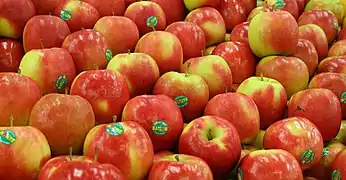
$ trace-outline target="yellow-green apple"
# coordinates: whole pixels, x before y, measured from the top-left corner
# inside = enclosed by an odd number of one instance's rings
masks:
[[[31,50],[36,49],[49,48],[58,47],[60,48],[64,40],[70,33],[69,28],[65,21],[64,21],[58,17],[49,15],[39,15],[33,17],[29,20],[25,26],[23,34],[23,44],[25,52],[29,52]]]
[[[98,154],[98,162],[112,164],[121,170],[125,174],[125,179],[138,180],[144,179],[152,165],[154,156],[153,145],[147,132],[138,123],[130,121],[125,122],[97,125],[87,135],[84,145],[84,155],[93,158],[97,152]]]
[[[30,118],[29,125],[38,128],[46,137],[49,143],[53,155],[61,155],[69,153],[69,148],[73,147],[73,154],[80,154],[83,147],[83,143],[86,136],[90,129],[94,127],[95,123],[95,118],[91,106],[88,101],[81,97],[62,94],[51,93],[44,96],[35,104],[31,113]]]
[[[138,28],[139,32],[141,36],[149,32],[157,30],[164,30],[166,27],[166,18],[164,10],[160,7],[160,5],[154,2],[148,1],[139,1],[131,4],[126,10],[124,16],[134,21]]]
[[[40,89],[38,85],[35,81],[28,77],[17,73],[3,72],[0,75],[0,126],[9,126],[10,124],[9,118],[13,118],[13,124],[16,126],[23,126],[27,125],[29,120],[32,109],[36,103],[41,97]]]
[[[53,48],[49,49],[35,49],[30,51],[25,54],[20,63],[19,67],[21,74],[29,77],[36,81],[40,87],[42,95],[50,93],[64,92],[65,88],[69,88],[72,82],[76,75],[76,72],[74,62],[69,52],[64,49],[60,48]]]
[[[100,16],[96,8],[91,5],[90,4],[80,0],[66,0],[62,2],[58,4],[58,5],[54,11],[54,15],[59,17],[65,21],[68,25],[71,32],[75,32],[84,29],[91,29],[100,17]]]
[[[260,130],[256,137],[256,138],[251,144],[258,149],[264,149],[263,144],[263,139],[266,131],[264,130]]]
[[[330,57],[337,56],[345,56],[346,54],[346,47],[345,49],[346,44],[346,40],[341,40],[339,41],[338,41],[331,46],[328,52],[328,56]]]
[[[75,32],[66,37],[63,43],[62,48],[66,49],[71,55],[74,61],[77,73],[88,70],[94,70],[96,65],[100,70],[106,67],[107,63],[111,60],[113,56],[105,36],[95,30],[89,29],[79,31]]]
[[[277,180],[288,180],[286,179],[295,180],[303,180],[303,174],[299,162],[295,158],[295,157],[288,152],[284,150],[278,149],[272,149],[270,150],[261,150],[253,151],[243,158],[238,169],[238,179],[245,180],[261,179],[264,180],[274,179]]]
[[[269,12],[270,10],[269,8],[261,5],[259,6],[258,6],[252,10],[249,14],[247,18],[247,22],[251,22],[251,21],[255,16],[261,12]]]
[[[124,53],[133,50],[134,50],[135,46],[139,39],[139,33],[138,29],[136,25],[131,19],[121,16],[107,16],[99,19],[96,23],[93,29],[101,33],[105,37],[108,42],[110,49],[115,56],[115,54]],[[115,29],[117,33],[113,33]]]
[[[209,7],[201,7],[190,12],[186,17],[185,21],[191,22],[199,26],[203,30],[206,40],[206,45],[208,46],[212,45],[217,44],[224,41],[224,39],[226,32],[226,25],[224,20],[222,16],[215,8]]]
[[[97,9],[98,12],[101,17],[106,16],[120,16],[124,15],[125,9],[125,0],[101,0],[103,1],[97,0],[82,0],[87,3],[88,3]]]
[[[315,9],[322,9],[331,11],[335,15],[337,19],[339,24],[343,24],[342,23],[345,13],[344,7],[342,3],[341,2],[342,0],[341,1],[337,0],[310,0],[306,3],[305,10],[303,11],[307,11]]]
[[[234,83],[240,83],[246,79],[254,75],[255,73],[256,64],[256,60],[248,44],[239,42],[231,41],[227,42],[225,42],[218,45],[216,47],[213,51],[212,55],[217,55],[223,58],[227,63],[232,72],[232,78]]]
[[[246,43],[248,44],[249,43],[248,38],[248,34],[249,22],[245,22],[241,23],[235,26],[232,31],[230,35],[230,40],[232,41],[236,41]]]
[[[179,21],[183,21],[185,17],[186,10],[184,4],[185,3],[181,0],[149,0],[156,3],[160,5],[164,12],[166,17],[166,24],[169,25],[175,22]]]
[[[335,56],[333,57],[328,57],[324,59],[320,62],[318,66],[317,73],[323,73],[328,72],[341,73],[346,74],[346,56]]]
[[[167,72],[160,77],[157,81],[154,87],[153,92],[154,95],[163,94],[173,99],[180,109],[183,116],[185,122],[189,122],[192,120],[201,116],[205,107],[208,102],[209,98],[209,92],[208,85],[201,76],[193,74],[173,72]]]
[[[327,37],[322,28],[314,24],[304,24],[306,25],[299,26],[299,39],[305,39],[310,41],[314,46],[315,47],[318,54],[319,60],[320,61],[327,56],[328,52],[328,41]]]
[[[217,7],[218,7],[221,1],[222,0],[183,0],[186,8],[190,11],[194,10],[195,9],[208,6],[216,8]]]
[[[299,15],[299,10],[297,0],[266,0],[263,5],[263,6],[271,8],[274,10],[278,10],[285,11],[289,12],[295,19],[298,19]]]
[[[96,122],[102,124],[109,123],[113,122],[113,117],[115,116],[120,117],[123,109],[125,105],[130,98],[130,93],[125,79],[119,72],[115,72],[108,70],[93,70],[85,71],[79,74],[74,80],[71,86],[70,95],[76,95],[82,97],[87,100],[91,104],[95,117]]]
[[[135,52],[139,52],[148,54],[155,60],[159,68],[161,74],[171,71],[179,71],[183,61],[183,51],[182,46],[178,38],[173,34],[169,32],[161,31],[155,31],[146,34],[140,38],[135,48]]]
[[[1,0],[0,5],[0,36],[5,37],[17,39],[21,36],[26,23],[32,17],[36,15],[36,10],[34,5],[31,0]]]
[[[33,3],[35,5],[37,14],[42,15],[46,15],[51,14],[53,13],[55,9],[58,5],[60,1],[58,0],[31,0]]]
[[[285,109],[287,102],[287,94],[285,88],[276,80],[271,78],[263,77],[250,77],[242,82],[238,88],[236,92],[245,94],[252,98],[255,102],[259,111],[260,115],[260,125],[261,129],[265,129],[275,122],[281,119],[284,114]]]
[[[247,20],[247,16],[245,8],[241,2],[236,0],[221,0],[220,4],[217,8],[218,12],[219,11],[223,18],[226,25],[226,29],[230,31],[237,25]]]
[[[245,10],[246,15],[248,15],[255,7],[256,9],[257,4],[256,1],[252,0],[241,0],[239,1],[244,8]]]
[[[339,32],[337,37],[337,41],[346,39],[346,28],[342,28]]]
[[[170,151],[166,151],[168,150],[164,151],[160,151],[156,153],[155,152],[153,163],[157,162],[158,161],[162,158],[166,157],[167,156],[173,155],[174,153]]]
[[[345,176],[346,178],[346,165],[345,167],[346,161],[346,148],[339,153],[335,159],[332,164],[332,175],[328,177],[333,177],[330,179],[335,180],[344,179]]]
[[[153,165],[150,171],[149,175],[148,180],[173,180],[186,178],[187,179],[194,179],[213,180],[213,175],[207,163],[201,158],[189,155],[181,154],[172,154],[174,155],[165,156],[158,159]]]
[[[3,126],[5,127],[0,127],[0,152],[3,156],[0,156],[0,178],[8,180],[36,180],[39,173],[41,167],[50,159],[51,153],[49,145],[46,138],[41,131],[34,127],[28,126],[7,127]]]
[[[209,98],[211,98],[218,94],[224,93],[225,92],[229,89],[231,89],[231,86],[233,82],[232,79],[232,73],[227,63],[222,57],[215,55],[206,55],[208,56],[204,56],[190,59],[184,63],[181,69],[181,72],[186,72],[191,74],[195,74],[200,76],[205,80],[208,85],[209,93]]]
[[[271,78],[276,80],[280,82],[286,90],[288,98],[297,92],[306,89],[309,81],[309,72],[307,66],[303,61],[298,58],[294,57],[276,56],[269,56],[262,59],[258,64],[256,68],[256,75],[259,76],[263,75],[263,76]]]
[[[122,113],[122,122],[135,122],[141,125],[146,131],[149,135],[153,144],[155,151],[170,150],[174,146],[183,130],[183,118],[179,108],[176,104],[174,100],[169,97],[165,95],[159,94],[161,95],[143,95],[135,97],[127,102]]]
[[[274,11],[268,12],[262,11],[251,20],[249,25],[248,32],[248,38],[250,46],[254,54],[260,58],[271,55],[290,55],[296,50],[296,46],[298,41],[298,25],[296,21],[292,15],[288,12],[278,10],[280,11]]]
[[[256,137],[259,132],[260,128],[260,117],[258,109],[254,101],[248,96],[244,94],[235,92],[236,93],[225,93],[217,95],[210,100],[206,106],[204,111],[204,115],[217,116],[225,119],[229,121],[237,129],[240,139],[242,143],[250,143],[255,140]]]
[[[304,180],[320,180],[313,177],[310,177],[304,176]]]
[[[188,59],[201,56],[201,52],[205,50],[206,44],[205,36],[203,30],[198,26],[193,23],[184,21],[179,21],[181,22],[175,22],[168,26],[165,31],[169,32],[177,36],[181,43],[183,50],[184,61],[187,61]]]
[[[216,180],[217,179],[222,178],[226,176],[229,171],[236,166],[240,158],[241,152],[241,144],[239,136],[236,128],[227,120],[217,116],[203,116],[190,122],[184,129],[180,137],[179,142],[179,153],[186,154],[194,156],[199,157],[206,161],[211,169]]]
[[[298,39],[297,47],[295,52],[290,56],[298,58],[301,60],[305,63],[308,69],[309,75],[311,77],[315,74],[316,68],[317,70],[319,60],[318,58],[318,54],[315,47],[314,46],[309,40],[303,39]]]
[[[341,123],[340,128],[338,134],[333,140],[341,143],[346,144],[346,121],[344,120],[342,120]]]
[[[155,61],[152,57],[144,53],[124,53],[115,55],[106,68],[115,72],[119,72],[125,79],[127,83],[130,92],[132,98],[138,95],[149,94],[151,91],[160,75],[158,66]]]
[[[318,163],[321,159],[324,146],[322,136],[315,124],[303,117],[291,117],[279,121],[269,126],[263,138],[263,147],[266,149],[281,149],[285,150],[294,156],[300,164],[303,170],[304,170]]]
[[[213,55],[212,54],[213,50],[216,48],[216,44],[215,46],[210,46],[203,51],[203,56]]]
[[[10,39],[1,39],[0,42],[0,72],[17,72],[21,60],[24,55],[24,52],[22,44],[20,42]]]
[[[333,139],[338,133],[340,127],[342,114],[341,111],[341,107],[339,98],[329,89],[318,88],[320,89],[308,89],[300,91],[293,95],[290,100],[288,104],[288,117],[299,116],[304,117],[308,119],[316,125],[321,133],[324,141],[328,141]],[[323,104],[323,106],[320,105]]]
[[[307,11],[302,14],[299,18],[298,20],[298,24],[299,26],[309,24],[314,24],[322,28],[324,31],[326,35],[327,39],[329,43],[332,43],[336,37],[339,30],[339,27],[337,19],[334,14],[330,11],[321,9],[316,9],[308,11]]]

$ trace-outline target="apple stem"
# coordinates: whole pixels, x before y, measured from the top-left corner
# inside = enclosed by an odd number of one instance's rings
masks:
[[[201,50],[201,55],[203,58],[205,51],[205,50]]]
[[[98,161],[99,152],[99,148],[97,147],[95,147],[95,152],[93,161],[96,162]]]
[[[12,113],[9,118],[10,122],[10,127],[13,127],[14,125],[14,117]]]
[[[228,93],[228,88],[226,84],[225,87],[225,93]]]
[[[112,10],[112,16],[115,16],[114,10]]]
[[[116,123],[117,121],[117,116],[115,114],[113,117],[113,123]]]
[[[73,149],[72,145],[70,148],[69,146],[69,160],[72,161]]]
[[[180,159],[178,154],[173,157],[177,160],[175,161],[178,161],[179,163]]]
[[[305,112],[305,109],[302,107],[298,105],[294,112],[293,113],[294,115],[297,111],[301,111]]]
[[[189,72],[188,74],[191,64],[191,62],[188,62],[187,67],[185,73],[185,77],[188,77],[189,76]]]
[[[95,63],[94,66],[95,70],[99,70],[99,68]]]
[[[18,69],[17,73],[18,71],[18,74],[21,74],[21,69]]]
[[[260,73],[260,77],[261,81],[264,81],[264,78],[263,73]]]
[[[128,50],[128,54],[130,55],[131,54],[131,50],[129,48]]]
[[[65,89],[65,95],[68,95],[69,93],[69,88],[67,86]]]
[[[42,49],[44,49],[44,46],[43,41],[44,40],[40,39],[40,44]]]
[[[210,128],[207,135],[207,137],[209,141],[213,139],[212,134],[212,130]]]

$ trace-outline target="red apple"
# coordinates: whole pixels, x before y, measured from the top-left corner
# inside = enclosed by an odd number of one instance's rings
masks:
[[[125,3],[126,7],[127,7],[133,3],[137,1],[138,0],[125,0]]]
[[[21,60],[24,55],[24,52],[22,44],[14,40],[10,39],[1,39],[0,42],[0,72],[17,72]]]
[[[97,152],[98,154],[98,162],[103,163],[112,164],[121,170],[125,174],[125,179],[138,180],[144,179],[144,178],[149,171],[152,165],[154,156],[153,145],[147,132],[138,124],[129,120],[128,122],[124,122],[108,124],[104,124],[96,126],[88,133],[84,145],[84,155],[93,158]]]
[[[346,175],[346,165],[345,167],[346,161],[346,149],[345,149],[339,153],[335,159],[332,164],[332,176],[331,176],[333,180],[336,180],[344,178]]]
[[[340,32],[339,30],[339,33],[337,37],[337,39],[338,41],[346,39],[346,28],[342,28]]]
[[[299,10],[297,0],[284,0],[280,1],[274,0],[266,0],[264,4],[265,7],[273,8],[275,10],[287,11],[288,12],[296,19],[298,19],[299,14]],[[282,4],[279,3],[282,2]]]
[[[241,2],[237,0],[221,0],[221,2],[219,6],[217,8],[220,13],[225,21],[226,27],[227,30],[231,30],[237,25],[245,21],[246,21],[247,17],[246,15],[247,11],[246,12],[245,8]]]
[[[106,16],[120,16],[124,15],[125,9],[125,0],[82,0],[87,3],[88,3],[97,9],[98,12],[101,17]]]
[[[52,14],[53,13],[55,9],[58,5],[60,1],[58,0],[31,0],[33,3],[35,5],[37,14],[44,15]]]
[[[249,22],[244,22],[242,23],[241,23],[235,26],[232,31],[230,35],[230,40],[233,41],[237,41],[245,43],[249,44],[247,43],[249,43],[248,38],[248,34]]]
[[[298,58],[301,60],[305,63],[308,69],[309,75],[311,77],[314,75],[318,65],[318,54],[315,47],[314,46],[309,40],[303,39],[299,39],[297,45],[296,51],[290,56]]]
[[[338,73],[342,73],[346,74],[346,56],[336,56],[334,57],[329,57],[324,59],[320,62],[318,66],[317,73],[332,72]]]
[[[213,50],[216,48],[216,44],[215,46],[210,46],[203,51],[203,56],[213,55],[212,54]]]
[[[247,15],[255,8],[256,8],[257,3],[255,2],[257,1],[251,0],[240,0],[239,2],[241,3],[245,10],[246,15]]]
[[[185,17],[185,14],[186,10],[184,4],[182,0],[149,0],[156,3],[160,5],[164,12],[166,17],[166,24],[169,25],[175,22],[179,21],[183,21]]]
[[[338,21],[339,24],[343,24],[342,23],[344,16],[345,11],[342,1],[344,0],[310,0],[306,2],[305,10],[303,11],[307,11],[315,9],[323,9],[331,11],[336,17]]]
[[[251,21],[255,16],[261,12],[268,12],[271,10],[267,7],[261,6],[257,6],[259,7],[254,8],[249,14],[247,18],[247,22],[251,22]],[[264,1],[259,1],[262,2]]]
[[[346,40],[341,40],[339,41],[338,41],[331,46],[329,50],[328,55],[329,57],[338,56],[342,56],[346,55],[346,47],[345,49],[346,44]]]
[[[340,128],[338,134],[333,140],[334,141],[339,142],[345,144],[346,144],[346,120],[342,120],[341,123]]]
[[[183,0],[186,8],[190,11],[194,10],[195,9],[207,6],[213,7],[215,8],[219,6],[221,0]]]
[[[296,0],[297,2],[299,14],[300,16],[301,14],[304,10],[306,2],[305,4],[305,1],[307,0]]]
[[[154,163],[162,159],[162,158],[175,154],[173,152],[169,151],[160,151],[156,153],[155,152],[153,163]]]

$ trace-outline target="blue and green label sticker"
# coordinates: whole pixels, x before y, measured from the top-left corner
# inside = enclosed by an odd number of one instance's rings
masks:
[[[168,131],[168,124],[163,121],[155,121],[157,122],[153,123],[152,127],[152,131],[157,135],[165,135]]]
[[[323,158],[329,154],[329,148],[327,147],[326,146],[323,150],[322,154],[322,158]]]
[[[286,2],[285,4],[284,0],[277,0],[275,4],[274,3],[274,8],[279,9],[281,9],[285,7],[286,6]]]
[[[335,169],[332,173],[332,180],[341,180],[341,175],[340,171],[336,169],[336,171]]]
[[[158,18],[155,16],[151,16],[147,18],[146,22],[147,26],[151,28],[155,28],[158,23]]]
[[[16,135],[13,131],[9,130],[1,130],[0,133],[0,143],[7,145],[9,145],[13,144],[16,140]]]
[[[238,168],[238,173],[237,177],[238,175],[238,180],[243,180],[243,172],[241,168]]]
[[[113,55],[111,50],[107,49],[105,52],[106,59],[109,61],[113,58]]]
[[[64,9],[60,11],[60,16],[63,20],[67,21],[71,19],[72,18],[72,14],[71,11],[67,10],[68,9]]]
[[[313,150],[311,149],[309,149],[305,151],[302,155],[300,161],[301,159],[302,164],[308,164],[312,162],[314,158],[315,154]]]
[[[177,104],[179,108],[182,108],[188,105],[189,100],[188,99],[186,96],[180,95],[182,96],[177,96],[174,100],[176,104]]]
[[[346,104],[346,91],[341,95],[340,100],[342,104]]]
[[[121,124],[117,123],[113,123],[108,125],[107,124],[106,131],[109,135],[115,136],[119,136],[123,134],[124,132],[124,128]]]
[[[339,30],[339,25],[337,19],[334,19],[333,24],[334,28],[337,30]]]
[[[68,82],[68,79],[66,74],[62,74],[64,75],[61,75],[58,77],[56,81],[55,86],[57,90],[61,90],[65,88]]]

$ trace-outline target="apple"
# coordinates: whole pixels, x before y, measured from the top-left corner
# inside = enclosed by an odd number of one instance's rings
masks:
[[[13,119],[13,124],[16,126],[23,126],[27,125],[29,120],[32,109],[36,103],[41,97],[40,89],[37,83],[29,77],[16,73],[4,72],[0,72],[0,107],[1,111],[0,116],[0,126],[9,126],[10,122],[9,119]]]
[[[232,31],[230,35],[230,40],[232,41],[236,41],[246,43],[248,44],[249,43],[248,38],[248,34],[249,22],[245,22],[241,23],[235,26]]]
[[[336,17],[338,21],[339,24],[341,24],[345,14],[345,11],[342,3],[339,3],[342,1],[336,0],[311,0],[306,3],[305,10],[303,11],[307,11],[315,9],[322,9],[331,11]]]
[[[181,72],[186,72],[191,74],[195,74],[200,76],[205,80],[208,85],[209,93],[209,98],[211,98],[218,94],[224,93],[225,92],[229,89],[231,89],[232,82],[232,73],[227,63],[222,57],[215,55],[207,55],[209,56],[204,56],[190,59],[184,63],[181,69]]]
[[[213,51],[212,55],[217,55],[223,58],[227,63],[232,72],[232,78],[234,83],[241,83],[241,82],[255,74],[256,62],[256,60],[248,44],[234,41],[228,41],[230,42],[225,42],[218,45],[216,47]]]
[[[101,17],[108,16],[120,16],[124,15],[125,9],[125,0],[82,0],[85,2],[91,5],[96,8],[98,12]]]
[[[30,18],[36,15],[36,10],[34,5],[31,0],[1,0],[0,7],[0,17],[1,21],[0,26],[0,36],[5,37],[17,39],[21,36],[24,29],[25,25]]]
[[[319,180],[313,177],[308,177],[304,176],[304,180]]]
[[[314,46],[315,47],[318,54],[319,60],[320,61],[327,56],[328,52],[328,41],[327,37],[322,28],[314,24],[308,24],[300,26],[299,27],[299,39],[305,39],[310,41]]]
[[[251,21],[255,16],[261,12],[267,12],[271,11],[270,8],[262,6],[261,4],[260,6],[258,6],[252,10],[249,14],[247,18],[247,22],[251,22]]]
[[[256,104],[260,114],[260,125],[261,129],[265,129],[275,122],[281,119],[284,114],[285,109],[287,102],[287,94],[285,88],[276,80],[271,78],[263,77],[250,77],[241,83],[237,90],[238,93],[242,93],[252,98]]]
[[[341,143],[346,144],[346,121],[344,120],[342,120],[341,123],[340,128],[338,134],[333,140]]]
[[[339,41],[338,41],[331,46],[328,52],[328,56],[330,57],[337,56],[342,56],[346,55],[346,48],[343,47],[346,45],[346,40],[341,40]]]
[[[138,0],[125,0],[125,3],[126,7],[127,7],[133,3],[137,1]]]
[[[190,12],[186,17],[185,21],[191,22],[199,26],[203,30],[206,40],[206,46],[210,46],[224,41],[224,39],[226,32],[226,25],[224,20],[222,16],[215,8],[209,7],[201,7]]]
[[[150,171],[149,175],[148,180],[163,180],[161,179],[169,180],[173,180],[185,178],[190,179],[194,179],[213,180],[213,175],[207,163],[201,158],[183,154],[175,154],[163,157],[162,157],[156,161]]]
[[[248,32],[248,38],[250,46],[252,50],[255,55],[261,58],[271,55],[290,55],[296,50],[296,46],[298,41],[298,25],[296,21],[292,15],[288,12],[278,10],[280,11],[266,12],[261,12],[253,18],[250,22]]]
[[[220,5],[221,0],[183,0],[186,8],[190,11],[194,10],[195,9],[208,6],[216,8],[217,7]]]
[[[106,68],[107,63],[111,60],[113,56],[107,41],[105,37],[100,33],[94,30],[90,29],[84,29],[86,30],[81,30],[73,33],[66,37],[63,43],[62,48],[66,49],[71,55],[73,59],[75,64],[76,72],[79,73],[83,71],[95,69],[95,66],[100,69]]]
[[[173,152],[169,151],[165,150],[167,151],[160,151],[156,153],[155,152],[153,163],[155,164],[158,160],[159,162],[162,158],[175,154]]]
[[[93,111],[95,115],[96,122],[104,124],[113,122],[113,117],[115,116],[120,117],[122,111],[125,105],[130,98],[130,93],[125,79],[120,73],[109,70],[89,70],[81,73],[75,78],[71,86],[70,95],[76,95],[82,97],[87,100],[91,104]]]
[[[318,66],[317,73],[332,72],[338,73],[342,73],[346,74],[346,56],[335,56],[333,57],[329,57],[324,59],[320,62]]]
[[[203,116],[190,122],[184,129],[180,137],[179,144],[179,153],[186,154],[194,156],[199,157],[206,161],[211,169],[216,180],[223,177],[230,171],[230,170],[236,166],[241,154],[241,144],[239,136],[236,128],[228,121],[220,117],[216,116]]]
[[[73,147],[73,154],[79,154],[83,147],[83,143],[86,136],[90,129],[94,127],[95,123],[95,118],[91,106],[88,101],[81,97],[62,94],[51,93],[44,96],[36,103],[32,110],[30,117],[29,125],[38,128],[46,137],[49,143],[53,155],[61,155],[69,153],[69,148]]]
[[[271,7],[274,9],[272,10],[277,10],[286,11],[290,13],[295,19],[298,19],[299,15],[299,10],[297,0],[280,0],[282,1],[274,0],[266,0],[264,4],[264,6]]]
[[[135,46],[139,39],[139,32],[137,27],[135,23],[130,19],[125,17],[119,16],[107,16],[99,19],[96,23],[94,27],[94,30],[98,31],[100,33],[105,37],[112,52],[114,54],[124,53],[129,51],[134,50]],[[113,33],[115,29],[117,33]]]
[[[300,91],[293,95],[290,100],[288,104],[288,116],[290,117],[297,116],[304,117],[308,119],[316,125],[321,133],[324,141],[328,141],[333,139],[338,133],[340,127],[342,114],[341,111],[341,107],[339,98],[331,91],[328,89],[318,88],[320,89],[308,89]],[[323,106],[320,105],[323,104]]]
[[[153,58],[148,55],[144,53],[125,53],[121,54],[117,54],[108,64],[107,69],[115,72],[119,72],[125,79],[127,83],[130,92],[132,98],[138,95],[146,94],[150,93],[160,75],[158,66]]]
[[[262,59],[259,63],[256,68],[256,75],[261,77],[261,74],[266,77],[274,79],[280,82],[286,90],[288,98],[297,92],[306,89],[309,81],[309,72],[307,66],[303,61],[298,58],[294,57],[276,56],[269,56]]]
[[[24,52],[22,44],[20,42],[10,39],[1,39],[0,42],[0,72],[17,72],[21,60],[24,55]]]
[[[305,4],[305,1],[307,0],[296,0],[297,2],[299,14],[300,16],[304,10],[306,2]]]
[[[75,67],[74,62],[69,52],[64,49],[60,48],[51,48],[49,49],[39,49],[31,50],[25,54],[20,63],[19,67],[21,74],[29,77],[36,81],[39,86],[41,90],[42,95],[45,95],[49,93],[53,93],[64,92],[65,88],[69,88],[72,82],[76,75]]]
[[[53,13],[55,9],[58,5],[60,1],[58,0],[31,0],[36,8],[36,10],[37,14],[42,15],[46,15],[51,14]]]
[[[213,55],[212,54],[213,50],[216,48],[216,44],[215,46],[210,46],[203,51],[203,56]]]
[[[339,153],[335,159],[332,164],[332,176],[331,176],[333,180],[336,179],[340,179],[345,177],[346,175],[346,165],[345,167],[346,161],[346,148]]]
[[[254,151],[245,156],[241,162],[238,171],[238,179],[244,180],[263,179],[287,180],[288,178],[291,180],[303,180],[303,174],[299,162],[295,158],[295,157],[288,152],[284,150],[278,149],[272,149],[270,150],[260,150]]]
[[[295,52],[290,56],[298,58],[301,60],[305,63],[308,69],[309,75],[311,77],[315,74],[316,68],[317,70],[319,60],[318,58],[318,54],[315,47],[314,46],[309,40],[303,39],[298,39],[297,47]]]
[[[257,3],[255,2],[257,1],[251,0],[240,0],[241,5],[244,7],[246,14],[247,15],[255,8],[256,8]]]
[[[95,156],[95,153],[98,153],[98,162],[103,163],[112,164],[121,170],[125,174],[125,179],[138,180],[144,179],[144,178],[149,171],[152,165],[154,156],[153,146],[147,131],[138,124],[131,121],[123,122],[108,124],[104,124],[96,126],[88,133],[84,145],[84,155],[91,158]]]
[[[338,41],[346,39],[346,28],[342,28],[339,32],[338,37],[337,35],[337,39]]]
[[[181,0],[149,0],[156,3],[160,5],[164,12],[166,17],[166,24],[169,25],[175,22],[179,21],[183,21],[185,17],[186,10],[184,4],[185,3]]]
[[[156,62],[159,68],[161,74],[171,71],[179,71],[183,61],[183,49],[181,44],[178,38],[173,34],[168,32],[162,31],[155,31],[146,34],[140,38],[135,48],[135,52],[145,53],[151,56]],[[144,2],[146,1],[141,1]]]
[[[241,142],[248,144],[254,141],[260,129],[260,117],[258,109],[254,101],[248,96],[244,94],[235,92],[236,93],[226,93],[217,95],[210,100],[206,106],[204,111],[204,115],[217,116],[225,119],[229,121],[238,131]]]
[[[198,26],[193,23],[184,21],[179,21],[181,22],[175,22],[168,26],[165,31],[169,32],[177,36],[181,43],[183,50],[184,61],[187,61],[188,59],[201,56],[201,52],[205,50],[206,44],[205,36],[203,30]]]
[[[258,149],[264,149],[263,144],[263,139],[266,132],[265,130],[260,130],[256,137],[256,138],[251,144]]]
[[[139,1],[131,4],[126,10],[124,16],[134,21],[138,28],[139,32],[141,36],[149,32],[157,30],[164,30],[166,27],[166,18],[164,10],[160,7],[160,5],[154,2],[148,1]]]
[[[221,2],[219,6],[217,8],[220,13],[225,21],[226,27],[227,30],[231,30],[237,25],[247,20],[246,12],[245,8],[241,2],[237,0],[221,0]]]

